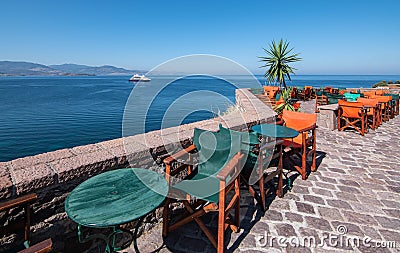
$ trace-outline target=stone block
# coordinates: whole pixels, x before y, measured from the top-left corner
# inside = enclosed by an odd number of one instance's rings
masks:
[[[48,164],[37,164],[32,166],[26,167],[19,167],[15,168],[12,166],[10,170],[13,180],[15,184],[17,195],[20,195],[26,193],[33,192],[37,190],[51,185],[55,183],[55,173]]]
[[[70,157],[75,156],[69,149],[63,149],[59,150],[56,150],[56,151],[39,154],[34,156],[30,156],[13,160],[11,162],[13,169],[24,168],[30,167],[37,164],[42,164]]]
[[[11,178],[8,165],[10,163],[0,162],[0,199],[5,199],[11,197],[13,194],[13,184]]]
[[[313,206],[305,203],[300,202],[296,202],[297,210],[300,212],[306,213],[313,214],[315,213],[314,208]]]
[[[310,228],[318,229],[320,230],[327,231],[331,231],[331,227],[329,222],[326,220],[322,218],[319,218],[307,216],[305,218],[306,222]]]
[[[149,149],[142,144],[132,141],[128,138],[122,138],[114,140],[98,143],[97,145],[101,147],[106,150],[114,156],[116,157],[118,163],[118,167],[122,166],[126,166],[128,163],[133,162],[140,159],[146,158],[151,156]]]
[[[349,211],[343,211],[343,215],[348,222],[353,223],[362,224],[377,225],[377,223],[375,220],[371,215],[358,213]]]
[[[288,224],[276,224],[275,227],[279,236],[289,237],[293,236],[297,236],[297,235],[292,225]]]
[[[329,205],[333,207],[343,209],[347,209],[352,210],[352,209],[349,203],[346,202],[342,200],[341,200],[330,199],[326,200],[328,204]]]
[[[305,201],[311,202],[317,204],[321,205],[325,205],[324,199],[323,198],[312,195],[304,195],[303,197]]]
[[[390,218],[382,216],[376,216],[375,218],[382,227],[395,230],[399,230],[398,229],[400,226],[400,219]]]
[[[88,153],[95,152],[100,150],[100,147],[98,145],[94,144],[88,144],[90,145],[86,145],[74,147],[69,150],[76,155],[80,155]]]
[[[343,219],[342,215],[338,211],[338,210],[334,208],[322,207],[318,207],[318,211],[321,217],[325,217],[326,219],[333,220],[337,220],[342,221]]]
[[[65,182],[79,177],[86,178],[92,175],[109,170],[116,168],[117,164],[117,160],[116,157],[105,150],[98,150],[100,151],[80,155],[63,159],[49,163],[52,167],[57,173],[59,182]]]
[[[285,218],[290,221],[294,222],[298,222],[302,223],[303,221],[303,216],[301,215],[296,213],[286,212],[285,214]]]
[[[268,220],[281,221],[283,220],[281,212],[280,212],[273,210],[267,210],[265,214],[265,218],[266,216]]]

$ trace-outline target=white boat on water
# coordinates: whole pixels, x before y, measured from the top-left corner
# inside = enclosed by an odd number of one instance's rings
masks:
[[[147,77],[146,77],[143,75],[134,74],[129,80],[129,81],[134,82],[149,82],[151,79]]]

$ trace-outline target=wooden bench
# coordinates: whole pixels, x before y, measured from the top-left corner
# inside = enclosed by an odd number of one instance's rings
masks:
[[[31,213],[30,206],[37,200],[37,196],[34,192],[23,196],[0,203],[0,212],[5,212],[18,207],[24,207],[24,219],[7,225],[0,228],[0,235],[9,234],[18,230],[24,229],[24,244],[27,248],[18,252],[23,253],[41,253],[50,252],[52,248],[52,239],[47,239],[34,245],[29,246],[30,240],[30,231]]]

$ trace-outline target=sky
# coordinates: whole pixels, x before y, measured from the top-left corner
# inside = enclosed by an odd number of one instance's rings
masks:
[[[296,74],[400,74],[400,20],[399,16],[400,0],[333,0],[239,1],[150,1],[117,0],[113,1],[91,0],[0,0],[0,60],[25,61],[46,64],[76,63],[95,66],[104,65],[112,65],[129,69],[140,69],[149,70],[170,59],[189,54],[211,54],[225,57],[237,62],[256,74],[263,73],[258,57],[264,55],[263,49],[273,40],[283,39],[289,41],[295,52],[300,54],[303,60],[293,65],[297,69]]]

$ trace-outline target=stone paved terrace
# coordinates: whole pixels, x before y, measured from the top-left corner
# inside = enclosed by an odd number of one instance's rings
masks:
[[[379,127],[376,131],[371,131],[363,137],[354,132],[340,132],[319,128],[317,135],[318,163],[318,170],[310,175],[306,182],[298,178],[293,181],[293,188],[291,192],[286,192],[283,198],[271,198],[269,209],[264,213],[255,205],[252,198],[243,189],[241,200],[242,230],[237,234],[227,232],[226,240],[229,244],[227,252],[400,252],[400,172],[397,167],[400,161],[398,150],[400,141],[400,116],[393,119]],[[165,241],[161,236],[161,225],[145,232],[138,240],[141,252],[150,252],[157,249],[161,252],[214,252],[215,250],[194,222],[192,222],[169,235]],[[378,248],[365,247],[361,241],[359,247],[350,246],[324,247],[307,248],[299,247],[279,247],[275,241],[273,247],[263,246],[264,240],[260,241],[261,245],[256,246],[256,239],[268,232],[270,236],[300,237],[314,236],[318,244],[322,238],[330,233],[334,235],[340,235],[337,230],[338,226],[346,226],[347,232],[342,239],[358,237],[362,239],[366,236],[378,241],[396,241],[398,249]],[[216,216],[210,215],[209,224],[216,226]],[[133,248],[128,251],[133,252]]]

